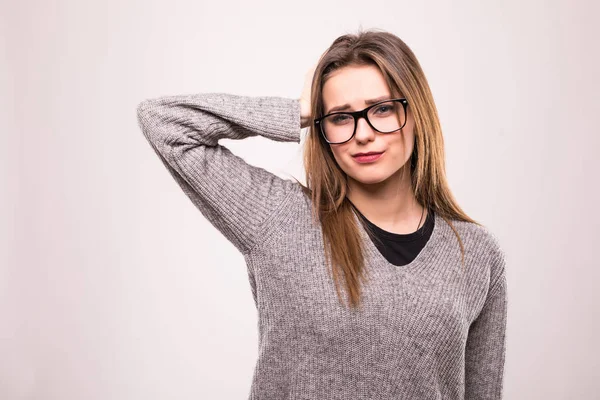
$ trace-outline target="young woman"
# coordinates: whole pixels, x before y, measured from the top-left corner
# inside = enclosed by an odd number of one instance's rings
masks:
[[[223,93],[206,93],[161,97],[142,101],[137,109],[141,130],[171,174],[198,209],[245,257],[259,320],[259,351],[249,399],[500,399],[502,395],[507,301],[504,254],[493,234],[464,213],[453,198],[445,176],[443,138],[434,101],[426,79],[414,54],[402,40],[390,33],[372,30],[338,37],[324,54],[308,76],[301,98],[265,96],[249,97]],[[306,186],[251,165],[218,143],[220,138],[239,139],[259,135],[277,141],[299,142],[303,127],[308,128],[305,144]]]

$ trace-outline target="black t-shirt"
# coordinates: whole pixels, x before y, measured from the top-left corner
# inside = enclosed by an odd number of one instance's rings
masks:
[[[429,239],[433,231],[435,219],[433,211],[429,210],[424,224],[417,231],[407,234],[399,234],[386,231],[372,223],[355,207],[353,207],[356,212],[371,229],[375,237],[371,238],[376,246],[384,257],[392,264],[398,266],[402,266],[411,262],[419,253],[423,248]]]

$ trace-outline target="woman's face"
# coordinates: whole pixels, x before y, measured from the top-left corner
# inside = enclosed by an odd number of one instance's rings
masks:
[[[364,118],[358,119],[355,136],[349,141],[341,144],[330,144],[335,160],[348,177],[363,184],[373,184],[383,182],[398,172],[409,160],[413,150],[414,140],[413,128],[414,120],[408,104],[406,118],[406,123],[402,129],[392,133],[381,133],[373,129]],[[383,75],[377,67],[369,65],[367,66],[347,66],[336,71],[326,80],[322,91],[325,115],[330,114],[332,108],[347,104],[351,106],[347,109],[335,111],[356,111],[361,110],[369,106],[365,101],[382,97],[394,98],[389,89]],[[373,162],[361,163],[354,157],[355,153],[384,152],[381,156]],[[396,104],[401,107],[400,103]]]

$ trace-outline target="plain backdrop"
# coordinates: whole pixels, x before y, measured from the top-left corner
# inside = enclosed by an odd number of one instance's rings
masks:
[[[599,219],[595,208],[599,202],[599,53],[598,2],[587,1],[451,1],[308,2],[63,0],[2,3],[0,26],[0,235],[0,399],[86,400],[123,399],[244,399],[248,395],[257,354],[257,318],[243,257],[195,208],[163,166],[137,127],[136,105],[144,99],[156,96],[208,92],[299,97],[305,73],[337,36],[363,28],[387,29],[401,38],[414,50],[427,76],[439,111],[445,138],[448,180],[463,209],[494,232],[507,253],[508,294],[509,298],[505,384],[505,399],[591,399],[598,394],[599,360]],[[259,137],[240,141],[222,140],[234,153],[281,176],[304,179],[300,144],[278,143]]]

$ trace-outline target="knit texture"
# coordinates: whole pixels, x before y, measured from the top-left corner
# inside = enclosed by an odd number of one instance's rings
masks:
[[[251,289],[258,313],[259,350],[248,399],[252,400],[445,399],[501,399],[503,390],[507,301],[504,253],[495,237],[487,228],[471,223],[452,221],[465,245],[465,265],[463,269],[459,244],[450,226],[435,212],[433,233],[425,246],[410,264],[395,267],[383,257],[356,218],[365,247],[365,266],[370,280],[363,284],[362,308],[357,311],[340,304],[335,291],[334,283],[326,268],[322,232],[311,216],[311,203],[296,181],[281,178],[259,167],[251,165],[218,143],[220,138],[239,139],[259,135],[277,141],[300,142],[300,105],[298,99],[270,96],[252,97],[221,93],[203,93],[146,99],[137,106],[138,122],[145,137],[176,181],[198,209],[245,257]]]

